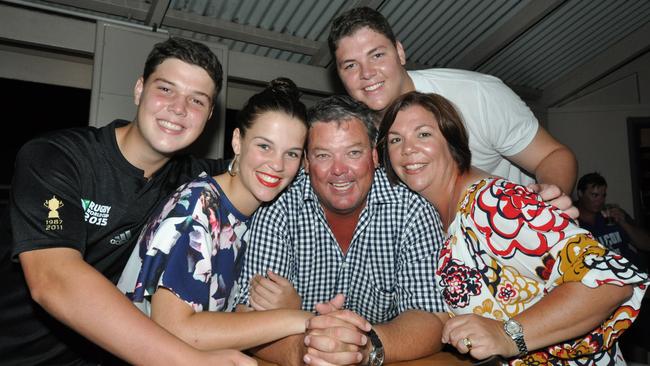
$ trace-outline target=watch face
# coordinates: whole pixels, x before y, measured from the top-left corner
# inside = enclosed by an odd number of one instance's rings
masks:
[[[383,349],[380,349],[379,352],[374,352],[373,350],[373,354],[369,363],[369,365],[374,366],[381,366],[383,365],[384,357]]]
[[[521,326],[516,321],[512,320],[508,320],[505,324],[506,331],[511,335],[517,334],[522,332]]]

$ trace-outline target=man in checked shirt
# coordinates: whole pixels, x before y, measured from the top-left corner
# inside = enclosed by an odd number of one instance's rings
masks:
[[[258,210],[251,225],[249,244],[240,281],[241,291],[240,303],[249,305],[255,310],[291,307],[314,311],[317,304],[328,302],[349,310],[350,317],[361,317],[371,323],[361,328],[312,329],[308,334],[289,337],[255,350],[256,356],[283,365],[310,364],[326,352],[329,360],[340,358],[340,363],[348,364],[351,358],[361,365],[420,358],[441,350],[441,323],[433,312],[444,312],[443,301],[436,289],[434,278],[434,260],[443,241],[443,235],[438,214],[432,206],[402,185],[391,187],[382,168],[378,168],[376,115],[363,104],[347,96],[335,96],[322,100],[308,112],[309,130],[304,170],[274,203]]]

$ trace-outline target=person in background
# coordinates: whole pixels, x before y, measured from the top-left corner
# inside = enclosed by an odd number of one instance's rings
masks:
[[[111,354],[131,364],[167,365],[178,364],[255,365],[254,360],[236,351],[201,352],[171,334],[140,312],[115,286],[135,243],[135,238],[158,203],[177,187],[204,171],[213,174],[226,170],[221,161],[206,161],[176,154],[197,139],[212,114],[218,92],[222,87],[222,68],[216,56],[203,44],[178,38],[171,38],[155,45],[147,58],[142,76],[135,83],[134,96],[137,112],[132,122],[117,120],[100,129],[89,127],[60,131],[31,140],[18,152],[10,199],[9,215],[5,219],[0,240],[0,276],[3,282],[3,294],[0,298],[0,362],[4,365],[78,365],[116,362]]]
[[[376,130],[375,114],[363,104],[347,96],[333,96],[320,101],[308,111],[309,128],[304,171],[296,180],[275,202],[258,210],[251,224],[249,244],[241,277],[242,291],[240,303],[252,305],[256,310],[293,307],[313,312],[319,304],[331,300],[337,307],[346,309],[325,315],[309,325],[309,334],[289,337],[257,349],[255,355],[282,365],[314,364],[319,357],[319,350],[326,350],[335,357],[327,360],[334,364],[376,364],[421,358],[439,350],[442,345],[440,341],[441,321],[432,313],[444,310],[442,300],[434,282],[434,258],[443,239],[437,213],[426,201],[403,186],[390,187],[383,170],[377,169]],[[330,333],[328,327],[337,318],[346,325]],[[338,358],[338,353],[343,353],[345,358]]]
[[[591,232],[598,241],[610,250],[623,256],[643,270],[648,271],[648,253],[650,249],[650,238],[646,230],[636,225],[632,218],[621,208],[614,204],[606,204],[607,192],[607,183],[604,177],[597,172],[584,174],[578,181],[576,191],[578,199],[576,205],[581,213],[579,223],[581,227]],[[647,354],[650,349],[650,336],[648,332],[650,319],[647,313],[650,300],[649,294],[647,292],[643,301],[642,308],[647,310],[642,311],[630,330],[624,334],[620,341],[621,346],[626,358],[643,363],[648,363]]]
[[[405,69],[406,53],[402,45],[396,38],[386,18],[379,12],[368,7],[352,8],[334,19],[328,40],[329,47],[338,74],[349,95],[381,113],[399,96],[410,91],[432,92],[443,95],[453,103],[464,118],[469,135],[469,147],[472,152],[472,164],[488,173],[498,175],[520,184],[530,184],[535,181],[527,174],[532,174],[541,185],[530,186],[540,192],[545,200],[549,200],[574,218],[579,215],[571,201],[570,196],[577,175],[577,164],[574,154],[550,135],[539,123],[531,111],[521,99],[497,77],[469,71],[438,68],[425,70],[409,71]]]
[[[541,200],[539,195],[525,187],[472,166],[467,133],[460,116],[451,102],[436,94],[425,94],[413,91],[401,96],[387,109],[380,127],[380,144],[383,163],[390,181],[395,184],[400,181],[425,198],[438,209],[447,237],[437,261],[436,279],[452,317],[439,314],[444,323],[441,340],[478,359],[501,355],[502,362],[514,365],[625,365],[617,340],[639,313],[641,301],[649,283],[648,276],[624,258],[606,249],[587,231],[578,227],[565,213]]]
[[[645,230],[637,226],[629,215],[617,205],[606,204],[607,192],[607,183],[604,177],[596,172],[583,175],[579,180],[576,189],[578,198],[576,205],[581,213],[579,222],[580,226],[591,232],[598,241],[610,250],[623,256],[638,266],[647,270],[647,263],[644,259],[646,252],[650,251],[650,237]]]
[[[118,287],[143,311],[163,327],[195,347],[206,350],[228,348],[246,349],[294,334],[304,333],[306,321],[313,316],[307,311],[285,309],[268,311],[230,312],[234,307],[230,293],[240,274],[242,261],[247,249],[247,230],[251,216],[260,204],[271,201],[291,183],[300,166],[307,131],[306,108],[299,100],[300,95],[294,83],[287,78],[277,78],[266,89],[252,97],[238,114],[238,126],[233,132],[232,145],[235,156],[227,173],[212,177],[205,175],[181,186],[153,215],[145,227],[118,283]]]

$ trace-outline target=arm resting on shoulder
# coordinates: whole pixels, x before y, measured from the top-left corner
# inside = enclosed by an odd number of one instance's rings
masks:
[[[538,182],[542,183],[555,184],[566,194],[570,195],[575,184],[577,172],[577,161],[572,151],[567,147],[559,142],[554,138],[541,126],[539,126],[535,136],[528,146],[520,152],[507,158],[527,171],[535,175]]]
[[[204,350],[211,350],[227,348],[246,349],[279,339],[294,334],[301,334],[305,332],[306,321],[314,315],[301,310],[282,309],[265,311],[223,312],[209,311],[195,312],[187,303],[165,288],[159,288],[152,298],[152,319],[189,344],[196,348]]]
[[[112,353],[132,364],[147,364],[168,365],[209,361],[240,365],[252,365],[256,362],[238,352],[228,351],[221,351],[208,354],[199,352],[158,326],[133,305],[111,282],[83,260],[79,251],[69,248],[53,248],[22,252],[19,257],[32,298],[50,314],[82,335]]]

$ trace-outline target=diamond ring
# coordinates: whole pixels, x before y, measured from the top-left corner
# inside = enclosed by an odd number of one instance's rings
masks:
[[[469,352],[472,348],[472,343],[468,336],[462,339],[462,341],[465,346],[468,350]]]

